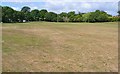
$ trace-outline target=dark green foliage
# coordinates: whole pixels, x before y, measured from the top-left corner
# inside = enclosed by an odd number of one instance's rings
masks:
[[[4,7],[0,6],[1,9],[2,7],[2,16],[1,14],[2,18],[2,22],[23,22],[24,20],[27,21],[42,21],[57,22],[106,22],[110,21],[112,22],[116,21],[120,21],[120,17],[119,16],[117,17],[112,17],[112,15],[110,15],[103,11],[97,10],[95,12],[81,13],[80,12],[76,14],[75,11],[67,12],[69,13],[63,12],[59,14],[52,12],[48,12],[47,10],[43,9],[39,11],[40,10],[35,9],[31,11],[30,7],[25,6],[20,10],[22,11],[18,11],[14,10],[11,8],[7,6]],[[120,11],[117,12],[120,14]]]
[[[14,10],[13,17],[13,21],[16,22],[24,22],[22,21],[26,18],[25,17],[23,12],[15,11]]]
[[[107,22],[108,20],[109,15],[105,12],[103,11],[99,11],[98,9],[98,13],[97,11],[94,13],[97,13],[96,18],[96,21],[101,22]]]
[[[44,9],[43,9],[39,11],[40,16],[40,20],[43,21],[45,21],[45,16],[47,12],[48,14],[48,11]]]
[[[20,10],[25,13],[30,12],[30,7],[25,6]]]
[[[72,12],[68,12],[68,17],[70,22],[74,22],[75,11],[70,11]]]
[[[97,10],[94,12],[87,13],[83,15],[83,21],[86,22],[107,22],[109,20],[108,17],[111,16],[106,13],[107,12]]]
[[[61,22],[65,22],[63,20],[63,18],[61,15],[60,17],[60,13],[57,17],[57,21]]]
[[[36,10],[32,10],[31,13],[32,21],[39,21],[40,19],[40,17],[39,10],[35,9]]]
[[[58,17],[58,21],[63,22],[68,22],[69,21],[68,14],[64,12],[63,12],[59,14]]]
[[[13,22],[13,18],[14,10],[12,8],[5,6],[6,7],[2,7],[2,21],[5,22]]]
[[[75,15],[74,17],[74,21],[77,22],[82,22],[82,15]]]
[[[55,22],[57,22],[57,14],[53,12],[48,12],[47,14],[46,12],[45,19],[46,21]]]
[[[83,14],[82,17],[82,21],[85,22],[89,22],[89,18],[91,13],[85,13],[87,14]]]
[[[25,6],[21,9],[21,13],[22,11],[24,15],[24,20],[29,21],[30,21],[30,9],[31,11],[30,7]]]
[[[114,17],[109,17],[109,21],[113,22],[117,21],[115,22],[120,21],[120,17],[118,16]]]

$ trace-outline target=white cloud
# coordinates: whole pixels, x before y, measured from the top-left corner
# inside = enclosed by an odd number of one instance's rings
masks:
[[[36,6],[32,7],[31,6],[31,10],[38,9],[38,7]]]
[[[48,2],[52,3],[63,2],[119,2],[119,0],[63,0],[57,1],[59,0],[1,0],[1,2]]]
[[[19,11],[21,9],[18,7],[10,7],[13,8],[15,10]]]
[[[82,3],[81,3],[80,7],[84,9],[85,8],[90,9],[91,8],[91,4],[86,2]]]
[[[67,2],[68,0],[64,0],[62,3],[62,0],[61,1],[55,0],[44,0],[42,5],[42,2],[37,2],[37,4],[32,2],[26,3],[28,2],[24,2],[20,4],[22,5],[20,8],[27,5],[28,6],[33,10],[34,9],[39,9],[39,10],[43,9],[47,9],[48,11],[57,12],[57,13],[66,12],[73,11],[80,12],[78,11],[83,12],[89,12],[97,10],[101,10],[109,12],[111,14],[115,15],[116,14],[117,15],[116,11],[117,13],[118,10],[118,3],[116,2],[76,2],[76,0],[74,0],[74,2],[73,0],[69,0],[69,1],[73,1],[73,2]],[[18,9],[17,7],[16,9],[17,6],[13,9],[19,10]]]
[[[97,10],[101,10],[109,12],[111,14],[115,15],[115,14],[117,11],[118,7],[118,3],[116,2],[65,2],[61,3],[63,2],[56,2],[58,3],[53,2],[55,3],[50,2],[46,2],[46,3],[43,7],[49,11],[53,11],[58,13],[65,12],[74,11],[79,12],[77,11],[84,12],[89,12]]]

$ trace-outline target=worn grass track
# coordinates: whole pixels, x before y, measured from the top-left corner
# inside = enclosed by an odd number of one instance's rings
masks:
[[[43,71],[47,72],[52,71],[58,72],[59,71],[67,72],[74,71],[87,72],[87,71],[91,72],[98,71],[96,72],[102,71],[106,71],[108,72],[113,71],[118,71],[118,24],[114,22],[104,23],[60,23],[40,22],[31,22],[29,23],[4,23],[2,26],[3,46],[3,71],[7,72],[11,71],[18,72],[39,72]]]

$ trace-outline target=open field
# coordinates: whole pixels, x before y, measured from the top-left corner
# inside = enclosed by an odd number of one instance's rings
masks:
[[[2,65],[3,71],[27,72],[25,71],[36,72],[44,71],[46,72],[53,71],[57,72],[60,71],[67,72],[76,71],[83,72],[104,71],[110,72],[111,71],[115,72],[118,71],[118,23],[113,22],[107,23],[60,23],[40,22],[33,22],[29,23],[7,23],[3,24],[2,29],[3,41],[3,67]]]

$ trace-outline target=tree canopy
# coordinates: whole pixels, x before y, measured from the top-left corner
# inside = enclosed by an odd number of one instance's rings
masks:
[[[5,7],[1,6],[2,10],[2,22],[23,22],[24,20],[27,21],[42,21],[57,22],[100,22],[117,21],[120,19],[119,17],[113,17],[112,15],[108,14],[107,13],[103,11],[97,10],[93,12],[83,13],[80,12],[76,13],[75,11],[71,11],[67,13],[68,12],[62,12],[58,14],[54,12],[50,12],[45,9],[39,10],[37,9],[31,10],[31,8],[27,6],[25,6],[20,10],[22,11],[17,11],[11,8],[12,7],[4,6]],[[120,11],[118,11],[118,12],[120,16]]]
[[[26,13],[29,12],[30,12],[30,7],[26,6],[24,6],[21,10],[21,11]]]

